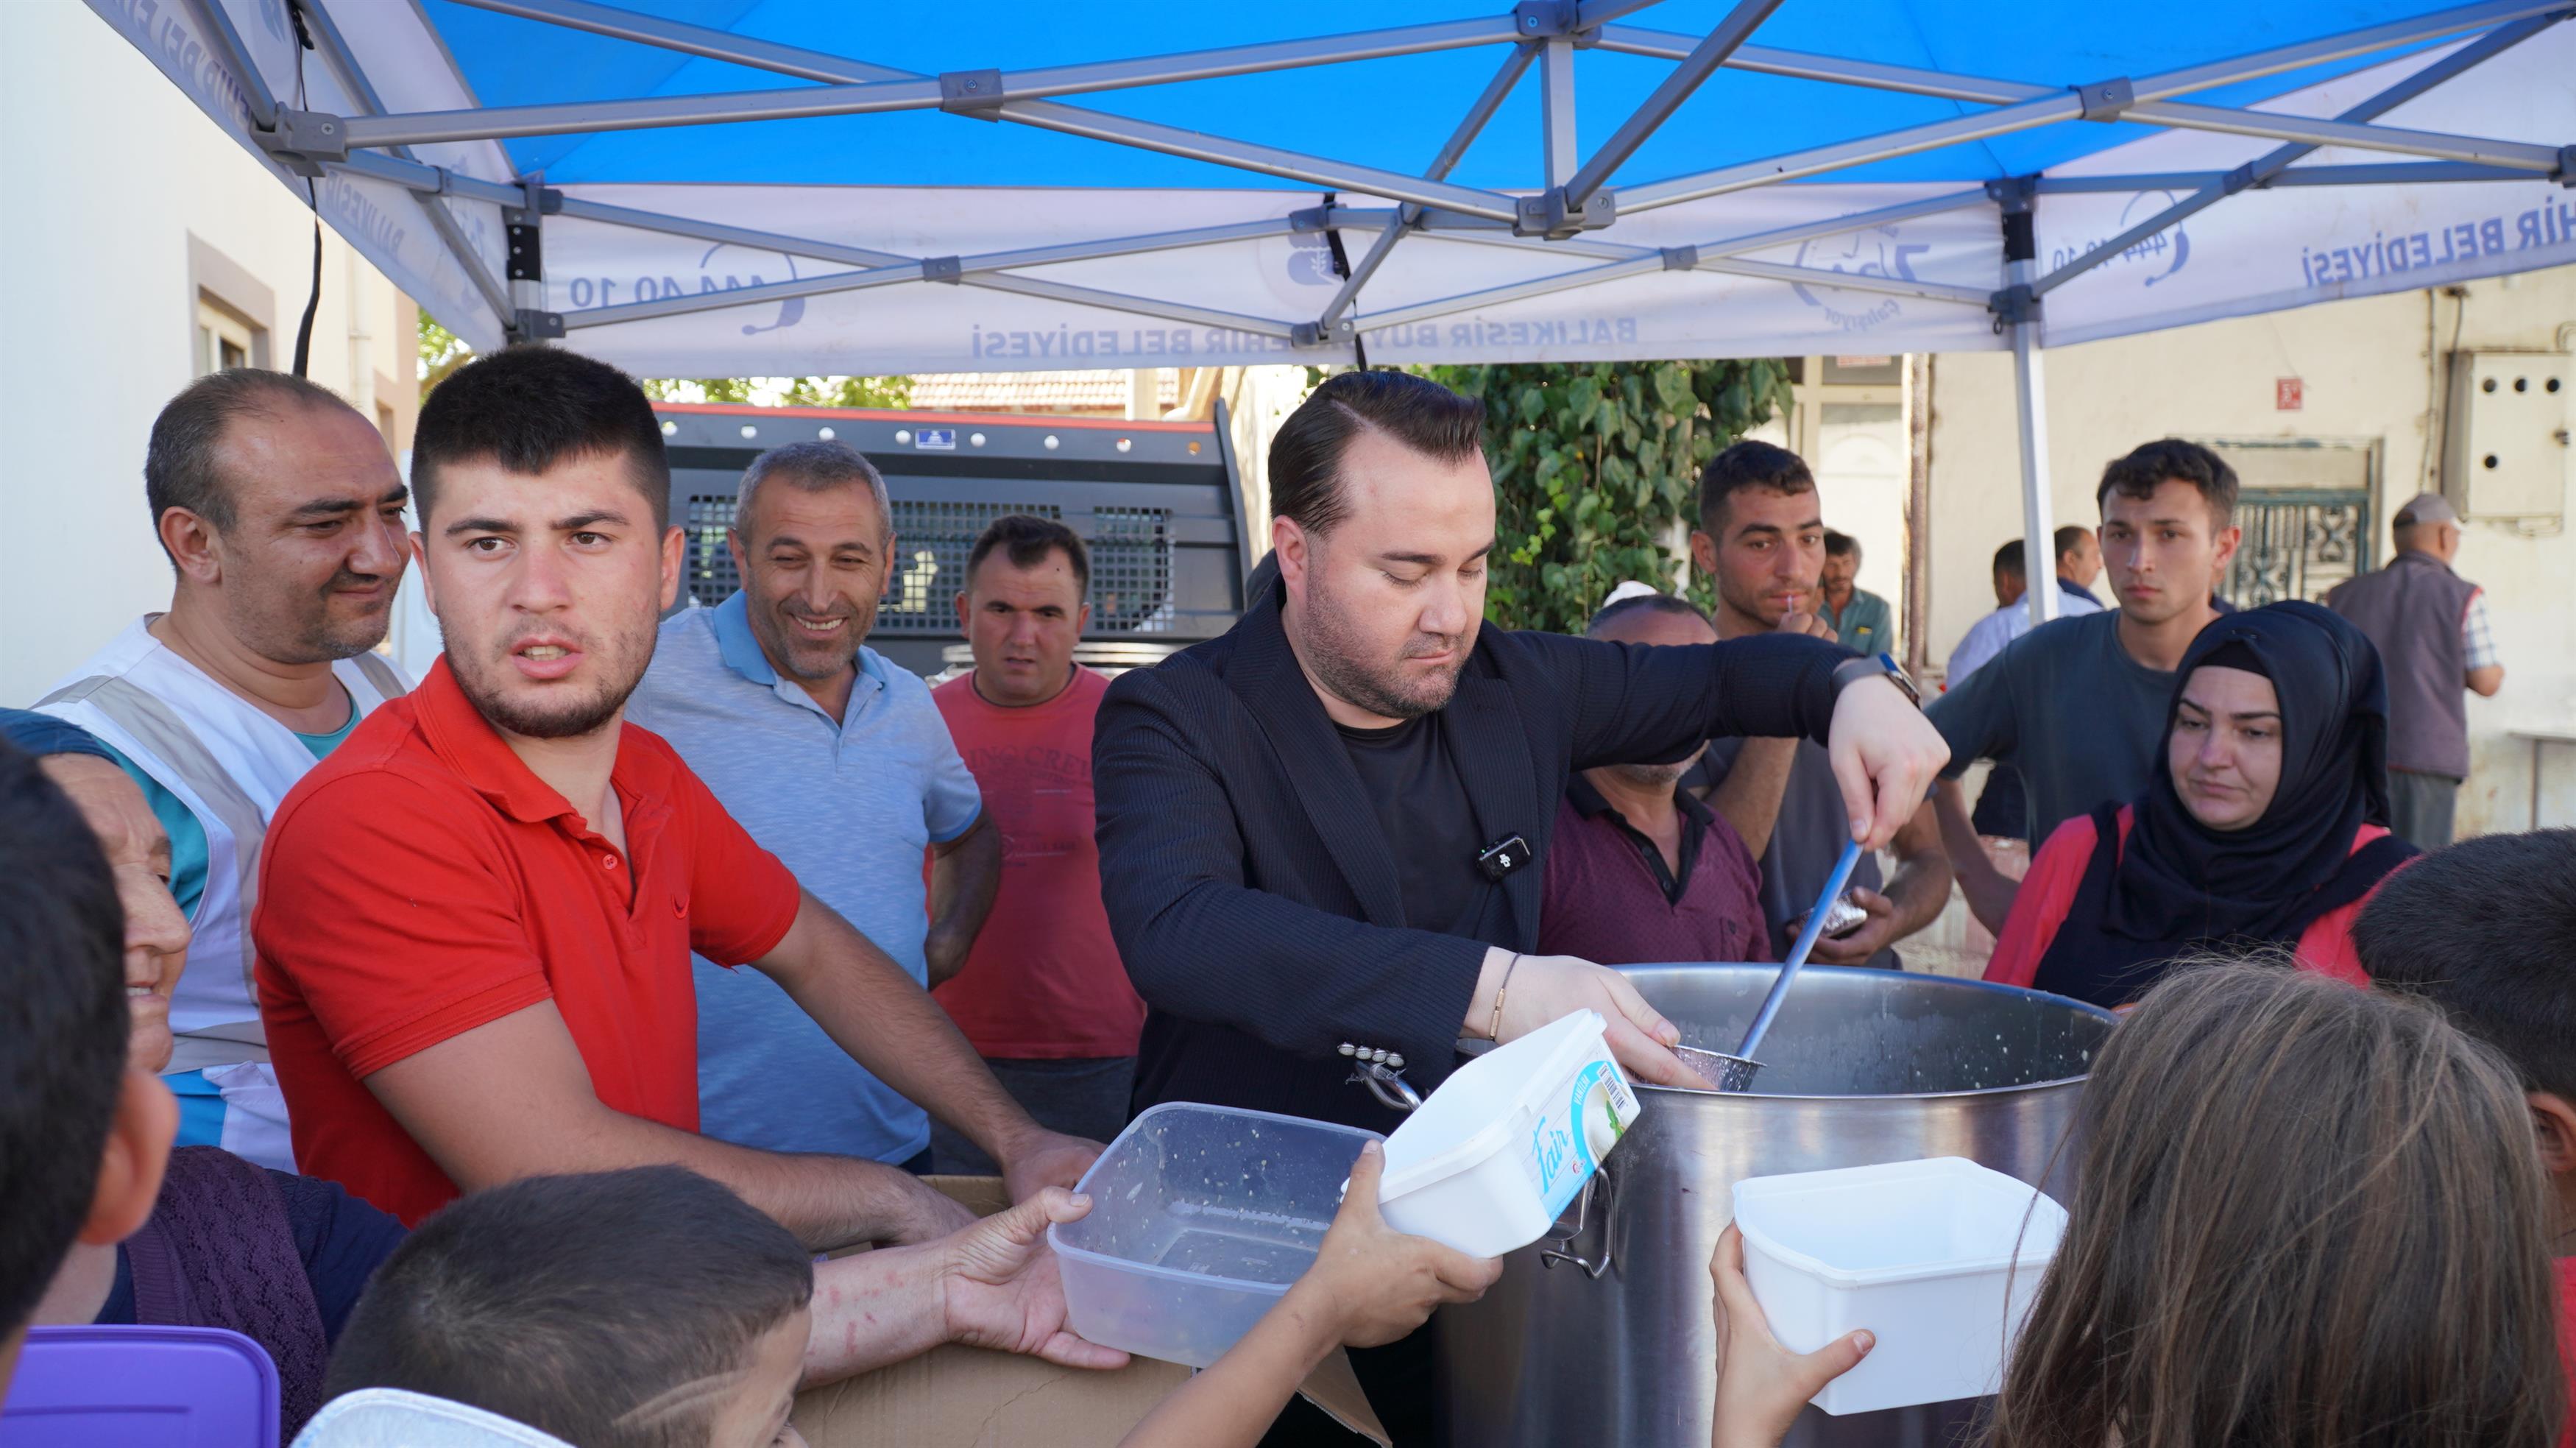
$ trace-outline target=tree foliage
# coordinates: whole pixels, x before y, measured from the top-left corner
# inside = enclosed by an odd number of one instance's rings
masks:
[[[1790,378],[1785,362],[1774,359],[1428,367],[1424,375],[1487,404],[1486,451],[1496,484],[1498,537],[1487,595],[1487,618],[1503,627],[1579,632],[1607,592],[1626,579],[1639,579],[1667,587],[1687,562],[1686,531],[1695,524],[1697,472],[1721,449],[1790,406]],[[1704,580],[1693,578],[1689,592],[1704,605],[1710,602]]]

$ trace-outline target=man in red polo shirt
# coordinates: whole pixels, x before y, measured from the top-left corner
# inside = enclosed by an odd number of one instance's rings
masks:
[[[446,380],[423,407],[414,450],[415,549],[448,652],[411,695],[379,710],[282,802],[266,834],[254,935],[262,1016],[303,1165],[413,1223],[465,1190],[534,1174],[675,1162],[726,1183],[811,1243],[928,1239],[972,1218],[898,1168],[848,1158],[763,1152],[699,1136],[691,952],[767,973],[866,1068],[989,1151],[1018,1199],[1077,1178],[1099,1147],[1042,1130],[1006,1095],[926,992],[750,839],[664,741],[621,718],[680,580],[684,534],[667,524],[668,472],[657,421],[636,385],[609,366],[554,349],[518,349],[478,361]]]

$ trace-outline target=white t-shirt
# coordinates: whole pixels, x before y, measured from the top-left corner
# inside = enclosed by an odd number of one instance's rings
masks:
[[[1973,625],[1951,655],[1947,666],[1946,687],[1953,687],[2002,651],[2005,646],[2029,631],[2031,627],[2027,597],[1993,611]],[[2101,612],[2101,606],[2078,596],[2067,595],[2053,580],[2047,585],[2056,591],[2059,618]]]

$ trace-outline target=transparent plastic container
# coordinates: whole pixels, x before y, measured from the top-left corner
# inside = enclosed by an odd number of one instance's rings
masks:
[[[1360,1150],[1374,1132],[1263,1112],[1170,1102],[1142,1112],[1113,1142],[1078,1185],[1094,1202],[1084,1219],[1049,1227],[1049,1243],[1058,1256],[1069,1326],[1086,1339],[1142,1356],[1205,1368],[1239,1340],[1313,1262]]]
[[[1878,1340],[1873,1352],[1811,1400],[1836,1416],[1996,1393],[2003,1364],[2065,1230],[2068,1215],[2058,1203],[2024,1182],[1964,1159],[1947,1157],[1740,1180],[1734,1186],[1735,1223],[1743,1233],[1747,1281],[1778,1342],[1795,1353],[1813,1352],[1853,1329],[1869,1328]]]

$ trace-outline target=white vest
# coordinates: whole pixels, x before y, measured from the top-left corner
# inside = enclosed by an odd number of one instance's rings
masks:
[[[256,1000],[251,932],[261,840],[277,805],[317,760],[292,731],[159,642],[145,627],[156,615],[138,621],[53,688],[35,707],[91,731],[166,788],[188,808],[204,831],[209,852],[204,890],[191,923],[193,938],[169,1016],[181,1052],[171,1069],[267,1058]],[[335,663],[332,670],[362,716],[409,688],[397,669],[379,655],[366,653]]]

